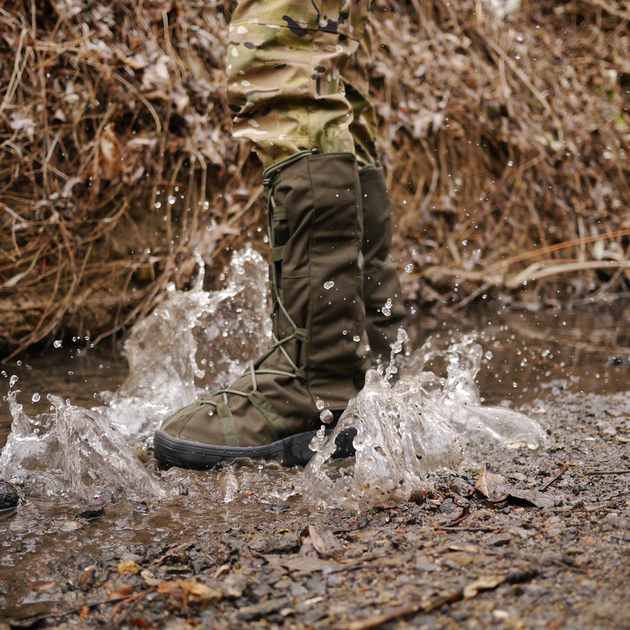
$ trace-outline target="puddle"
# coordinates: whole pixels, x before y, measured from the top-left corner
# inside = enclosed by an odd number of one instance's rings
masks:
[[[172,290],[158,310],[134,330],[126,346],[131,372],[123,358],[89,346],[89,340],[79,339],[49,349],[43,356],[29,355],[1,367],[0,388],[10,393],[0,405],[1,475],[15,480],[28,500],[16,513],[0,516],[0,609],[31,612],[61,596],[54,588],[38,589],[38,585],[53,583],[70,547],[76,557],[95,558],[131,545],[174,544],[187,532],[202,530],[214,536],[244,521],[266,527],[290,515],[307,517],[321,510],[359,510],[383,497],[402,497],[439,466],[458,466],[468,441],[477,442],[474,457],[501,441],[506,446],[539,445],[545,438],[545,399],[579,391],[603,393],[626,391],[630,369],[630,309],[593,310],[572,314],[478,309],[437,321],[420,316],[408,327],[416,353],[399,359],[396,383],[372,371],[366,388],[349,409],[343,422],[358,427],[357,458],[329,465],[326,443],[317,444],[319,453],[306,471],[281,469],[278,465],[241,462],[211,472],[160,470],[146,451],[154,429],[167,414],[193,400],[202,391],[227,384],[266,343],[269,337],[265,265],[256,253],[247,249],[235,257],[226,289],[208,294],[198,286],[185,294]],[[15,429],[7,441],[13,411]],[[89,520],[89,514],[102,514],[99,520]]]

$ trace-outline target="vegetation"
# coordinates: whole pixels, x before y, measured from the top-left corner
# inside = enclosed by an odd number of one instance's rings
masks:
[[[222,66],[231,5],[223,0],[6,0],[0,6],[0,345],[15,351],[59,334],[89,335],[95,340],[122,330],[156,305],[169,282],[185,288],[197,270],[193,252],[198,248],[210,269],[209,284],[218,282],[229,251],[249,240],[264,250],[260,168],[247,143],[230,137]],[[630,30],[630,13],[622,0],[528,0],[519,8],[502,0],[378,0],[373,23],[375,38],[373,93],[381,119],[381,146],[396,210],[395,252],[407,298],[455,309],[500,292],[529,306],[579,304],[628,294],[630,283]]]

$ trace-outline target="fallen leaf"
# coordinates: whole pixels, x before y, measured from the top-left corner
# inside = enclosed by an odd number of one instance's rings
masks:
[[[497,587],[505,581],[505,576],[487,576],[479,578],[465,587],[463,593],[465,599],[473,598],[482,590],[489,590]]]
[[[81,611],[79,616],[79,620],[82,621],[86,618],[89,613],[90,609],[88,606],[84,606]]]
[[[485,463],[480,471],[478,479],[475,488],[491,502],[498,502],[507,498],[510,494],[511,489],[509,485],[502,476],[492,472],[490,464]]]
[[[97,565],[90,565],[85,568],[79,580],[79,587],[82,592],[87,592],[93,586],[97,569]]]
[[[304,539],[310,538],[311,543],[313,547],[318,554],[322,556],[327,556],[327,550],[326,545],[322,535],[316,528],[310,525],[303,530],[301,534],[301,538]]]
[[[124,574],[138,574],[141,570],[139,565],[133,560],[124,561],[119,563],[117,569],[119,574],[123,575]]]
[[[232,567],[228,564],[224,564],[217,569],[213,575],[214,579],[217,579],[223,575],[230,572],[231,568]]]
[[[536,507],[542,508],[555,506],[559,498],[554,495],[539,492],[538,490],[525,490],[513,488],[501,475],[492,472],[490,464],[485,463],[480,471],[478,480],[475,489],[485,496],[491,502],[498,502],[510,498],[528,502]]]
[[[206,585],[201,583],[198,583],[191,586],[189,590],[190,594],[203,600],[207,601],[211,600],[218,601],[223,598],[223,594],[220,590],[211,588]]]

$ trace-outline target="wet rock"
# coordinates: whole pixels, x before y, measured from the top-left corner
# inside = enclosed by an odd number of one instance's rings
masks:
[[[4,480],[0,480],[0,511],[8,510],[16,508],[19,502],[20,498],[16,488],[10,483]]]
[[[226,598],[231,598],[235,599],[241,597],[247,586],[247,579],[245,575],[236,573],[227,576],[220,586],[221,590]]]
[[[250,550],[263,554],[272,554],[293,553],[299,551],[301,544],[300,537],[295,534],[288,534],[281,536],[262,536],[253,540],[249,545]]]
[[[471,497],[474,493],[474,487],[469,484],[460,478],[455,478],[449,485],[449,489],[454,492],[458,495],[465,498]]]
[[[238,613],[237,618],[242,621],[252,621],[269,615],[285,608],[289,605],[289,599],[285,597],[281,597],[258,604],[241,608]]]
[[[102,507],[92,507],[94,508],[89,508],[82,511],[76,515],[76,518],[89,521],[99,520],[104,517],[105,513],[105,509]]]

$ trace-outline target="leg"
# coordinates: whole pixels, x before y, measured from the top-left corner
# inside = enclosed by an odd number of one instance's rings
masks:
[[[368,16],[368,0],[273,0],[242,0],[236,9],[230,31],[227,55],[228,98],[233,117],[233,135],[248,138],[256,144],[254,148],[267,168],[302,151],[317,153],[354,153],[354,143],[350,127],[353,122],[353,108],[345,92],[342,71],[350,59],[356,54]]]
[[[362,249],[364,260],[364,297],[366,313],[366,329],[374,360],[388,360],[390,353],[390,345],[395,342],[398,328],[405,326],[406,318],[397,271],[389,255],[391,240],[391,202],[386,187],[383,169],[378,164],[376,145],[376,115],[369,98],[369,70],[371,63],[372,32],[368,22],[357,51],[343,69],[342,76],[346,89],[346,95],[353,109],[353,121],[350,126],[358,162],[361,166],[360,177],[364,219],[364,231]]]
[[[251,364],[245,374],[227,389],[185,408],[164,422],[155,439],[155,454],[160,461],[186,467],[203,468],[239,457],[274,459],[290,465],[305,463],[313,453],[307,447],[321,421],[337,418],[361,386],[366,365],[358,351],[365,331],[361,246],[362,238],[362,207],[358,172],[350,127],[353,111],[345,95],[339,73],[359,43],[352,35],[365,20],[357,14],[362,4],[348,1],[348,11],[327,0],[317,8],[311,0],[295,0],[292,4],[244,0],[235,14],[228,51],[228,76],[235,135],[252,139],[265,165],[264,178],[269,217],[274,340],[269,352]]]

